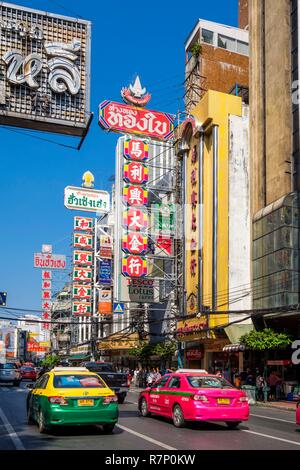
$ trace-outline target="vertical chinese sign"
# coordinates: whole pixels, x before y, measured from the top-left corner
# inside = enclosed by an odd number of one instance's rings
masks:
[[[112,286],[111,288],[112,280],[112,238],[109,234],[100,236],[99,259],[100,257],[99,266],[98,277],[99,291],[98,312],[101,316],[110,315],[112,314]]]
[[[52,245],[43,245],[42,249],[42,253],[34,253],[34,268],[42,268],[42,320],[43,318],[42,329],[45,330],[49,330],[50,326],[51,315],[52,285],[52,274],[53,270],[64,270],[66,267],[66,256],[64,255],[52,254]]]
[[[124,140],[123,177],[123,202],[124,208],[122,217],[124,230],[122,241],[122,274],[127,277],[142,277],[147,276],[148,270],[147,261],[145,257],[148,247],[148,239],[147,235],[148,223],[147,205],[148,201],[148,191],[146,185],[148,181],[148,169],[146,164],[148,157],[148,145],[145,141],[133,138]]]
[[[91,218],[76,216],[74,220],[73,247],[73,276],[72,299],[72,314],[75,316],[91,316],[92,312],[92,307],[91,303],[92,295],[92,287],[93,277],[92,270],[94,254],[93,253],[93,219]]]

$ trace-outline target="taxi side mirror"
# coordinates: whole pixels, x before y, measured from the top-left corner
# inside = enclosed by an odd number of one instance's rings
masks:
[[[30,383],[26,385],[26,388],[31,389],[35,388],[34,387],[34,384],[32,383]]]

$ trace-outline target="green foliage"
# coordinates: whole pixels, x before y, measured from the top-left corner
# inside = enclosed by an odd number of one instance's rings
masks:
[[[261,331],[256,331],[254,330],[244,335],[240,339],[240,343],[249,349],[260,351],[269,350],[280,349],[284,349],[292,343],[292,340],[288,334],[284,333],[278,333],[271,329],[268,328]]]
[[[133,356],[141,360],[142,362],[148,358],[153,355],[157,355],[164,359],[171,358],[174,354],[177,348],[177,343],[174,341],[168,341],[160,343],[153,345],[148,343],[142,342],[135,348],[131,349],[130,356]]]
[[[59,356],[55,355],[48,355],[42,362],[41,364],[44,366],[52,367],[57,365],[58,364],[60,360]]]
[[[191,52],[193,56],[197,58],[200,54],[202,49],[202,46],[198,43],[194,44],[191,48]]]

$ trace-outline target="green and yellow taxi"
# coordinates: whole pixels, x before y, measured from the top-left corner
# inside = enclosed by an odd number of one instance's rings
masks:
[[[100,376],[83,367],[57,367],[43,375],[32,385],[27,387],[31,388],[27,398],[27,413],[28,423],[36,422],[41,433],[49,431],[52,427],[59,426],[98,425],[102,425],[105,432],[112,432],[118,419],[118,400],[116,395],[106,384]]]

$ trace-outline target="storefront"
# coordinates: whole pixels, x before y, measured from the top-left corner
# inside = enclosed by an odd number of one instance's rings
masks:
[[[99,352],[101,359],[108,362],[112,362],[114,366],[118,369],[122,369],[127,368],[132,369],[136,365],[137,361],[135,357],[130,355],[131,350],[139,345],[139,337],[138,333],[134,333],[127,335],[118,333],[109,336],[106,340],[105,338],[101,340],[97,343],[97,348]]]

